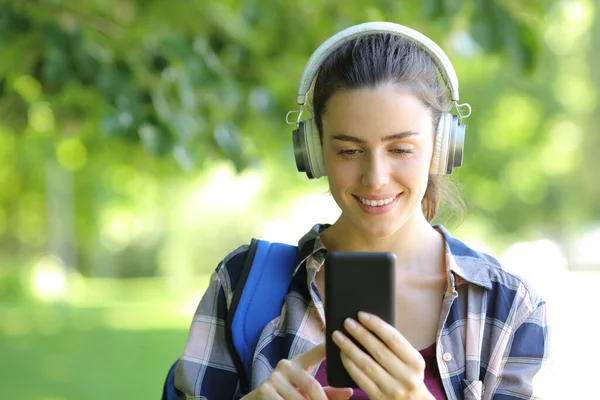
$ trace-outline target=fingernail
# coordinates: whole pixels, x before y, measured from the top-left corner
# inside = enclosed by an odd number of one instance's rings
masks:
[[[345,321],[345,325],[350,329],[355,329],[356,327],[357,326],[355,321],[350,318],[347,318]]]
[[[370,320],[371,317],[370,314],[366,313],[367,312],[360,311],[358,314],[359,319],[366,321]]]
[[[334,341],[341,344],[342,343],[343,343],[345,339],[341,332],[337,331],[334,331],[333,336]]]

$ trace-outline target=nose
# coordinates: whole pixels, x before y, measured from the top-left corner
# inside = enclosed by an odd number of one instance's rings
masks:
[[[361,184],[365,187],[370,189],[376,191],[388,185],[390,178],[390,167],[384,158],[374,154],[370,157],[366,157],[362,167]]]

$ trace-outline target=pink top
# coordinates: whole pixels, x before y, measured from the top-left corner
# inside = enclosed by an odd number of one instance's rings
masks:
[[[430,346],[420,351],[426,363],[425,376],[424,381],[429,392],[433,395],[436,400],[447,400],[437,365],[436,356],[436,348],[435,343]],[[326,376],[326,359],[321,364],[317,372],[315,377],[322,386],[328,386]],[[361,389],[355,388],[353,396],[350,398],[353,400],[358,400],[369,399],[368,397]]]

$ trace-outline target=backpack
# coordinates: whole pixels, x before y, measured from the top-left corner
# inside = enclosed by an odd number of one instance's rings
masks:
[[[236,258],[232,258],[227,266],[233,270],[241,270],[229,311],[226,322],[226,340],[239,377],[242,393],[249,392],[252,373],[252,365],[253,357],[261,332],[268,323],[279,315],[290,284],[298,256],[296,246],[262,240],[252,239],[244,260],[233,263]],[[162,400],[180,400],[184,394],[174,387],[174,375],[178,362],[175,362],[171,368],[164,383]]]

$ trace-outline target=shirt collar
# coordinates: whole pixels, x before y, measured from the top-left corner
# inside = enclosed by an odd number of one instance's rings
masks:
[[[492,289],[492,284],[490,276],[490,267],[499,266],[498,261],[489,256],[474,250],[461,241],[453,237],[447,229],[441,225],[433,225],[443,236],[446,248],[446,260],[449,272],[455,275],[470,283],[484,287],[487,289]],[[310,256],[317,258],[322,262],[324,253],[326,249],[320,239],[320,233],[331,225],[329,224],[317,224],[298,241],[299,262],[294,271],[294,275]]]
[[[468,282],[489,289],[493,288],[490,276],[490,267],[493,265],[499,266],[498,261],[489,256],[474,250],[461,241],[453,237],[446,228],[441,225],[433,225],[443,236],[446,248],[446,260],[448,271]]]
[[[326,250],[324,245],[320,239],[321,232],[328,228],[331,224],[317,224],[299,240],[298,245],[299,260],[294,272],[294,276],[298,270],[306,261],[311,256],[317,256],[317,254],[324,254],[325,250]]]

